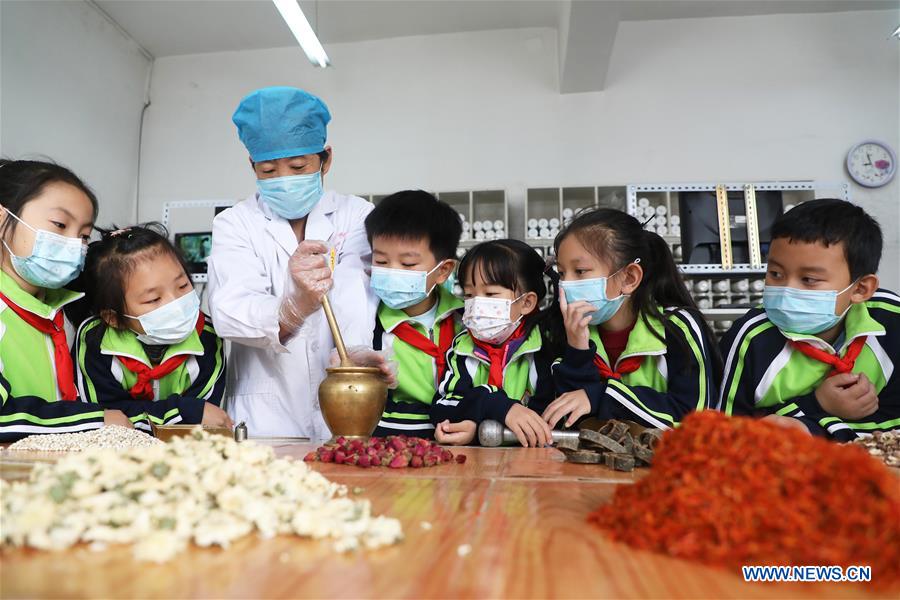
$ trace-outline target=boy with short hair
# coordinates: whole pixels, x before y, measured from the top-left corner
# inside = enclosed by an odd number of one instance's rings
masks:
[[[720,343],[726,363],[719,408],[727,413],[764,416],[783,425],[801,427],[814,434],[845,442],[863,434],[900,428],[900,296],[878,287],[877,270],[883,247],[880,225],[860,207],[842,200],[822,199],[802,203],[778,219],[773,227],[762,309],[753,309],[736,322]]]
[[[456,251],[462,231],[461,219],[456,211],[426,191],[400,191],[383,199],[365,219],[366,232],[373,251],[371,288],[381,301],[378,306],[373,341],[374,350],[393,349],[393,359],[398,363],[397,388],[390,390],[383,415],[373,435],[380,436],[401,434],[429,438],[434,436],[434,427],[429,420],[429,410],[445,368],[446,355],[461,327],[459,314],[464,303],[444,286],[456,267]]]

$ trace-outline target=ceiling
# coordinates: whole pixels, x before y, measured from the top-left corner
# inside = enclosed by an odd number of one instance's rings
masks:
[[[808,13],[898,9],[900,0],[630,0],[626,1],[486,0],[301,0],[301,6],[324,44],[431,34],[531,27],[558,27],[561,19],[590,14],[601,15],[615,14],[617,21],[797,13]],[[90,0],[114,20],[154,57],[291,46],[296,43],[270,0]]]

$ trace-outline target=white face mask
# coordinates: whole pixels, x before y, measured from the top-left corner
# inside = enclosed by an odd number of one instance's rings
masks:
[[[511,305],[526,296],[524,294],[513,300],[478,296],[465,300],[464,315],[462,321],[473,337],[489,344],[495,345],[506,341],[518,326],[522,319],[521,315],[514,322],[511,318]]]
[[[192,291],[177,299],[138,317],[127,315],[122,316],[138,320],[145,333],[137,335],[138,340],[149,345],[172,345],[184,341],[195,329],[199,315],[200,301],[196,291]]]

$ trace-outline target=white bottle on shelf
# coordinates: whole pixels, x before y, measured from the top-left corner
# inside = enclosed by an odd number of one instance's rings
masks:
[[[732,303],[735,304],[743,304],[747,305],[751,304],[750,298],[747,296],[737,296],[732,298]]]
[[[495,239],[504,239],[507,237],[504,229],[494,230],[495,235]]]
[[[573,209],[569,208],[564,208],[562,212],[562,217],[565,219],[570,219],[574,216],[574,212]]]
[[[725,279],[716,281],[713,285],[713,291],[720,293],[727,292],[729,289],[729,281]]]
[[[698,293],[705,293],[709,292],[710,288],[710,281],[705,279],[701,279],[696,281],[694,285],[694,291]]]
[[[729,299],[725,298],[720,298],[715,301],[715,307],[719,308],[727,305],[731,302]]]
[[[549,232],[549,236],[552,238],[556,238],[559,232],[559,228],[550,228]]]
[[[765,287],[765,279],[755,279],[750,282],[750,291],[760,293],[764,291]]]
[[[697,306],[702,310],[711,308],[711,303],[709,299],[705,298],[701,298],[697,299]]]
[[[669,232],[667,227],[660,225],[658,226],[657,226],[655,230],[658,235],[662,236],[666,236]]]
[[[534,228],[529,228],[527,233],[529,238],[537,238],[539,234],[539,233],[538,229]]]
[[[472,228],[477,234],[477,232],[481,232],[483,229],[482,223],[480,221],[476,221],[472,224]]]
[[[469,222],[465,221],[463,221],[462,224],[462,230],[467,232],[471,230],[471,225]]]
[[[732,291],[738,293],[744,293],[748,292],[749,288],[749,283],[748,279],[739,279],[733,281],[731,287]]]
[[[657,215],[662,216],[666,215],[668,211],[667,210],[666,206],[662,205],[658,205],[657,207],[656,205],[655,211]]]
[[[491,231],[494,229],[494,225],[493,221],[489,220],[485,220],[481,222],[482,224],[482,229],[486,231]]]
[[[680,225],[680,219],[679,215],[674,214],[670,216],[669,221],[671,225]]]
[[[479,230],[475,232],[475,240],[479,241],[483,241],[485,238],[485,232],[480,230]]]
[[[542,229],[547,228],[549,224],[549,223],[548,219],[544,218],[540,218],[538,221],[538,227]]]
[[[682,246],[680,245],[675,245],[673,248],[673,254],[674,258],[679,259],[683,258],[683,253]]]
[[[638,199],[637,204],[638,202],[638,207],[642,208],[650,206],[650,201],[647,197],[642,197]]]
[[[538,226],[538,220],[535,218],[530,218],[527,223],[527,227],[530,229],[537,228]]]
[[[463,231],[460,238],[460,241],[467,241],[469,240],[471,236],[469,231]]]
[[[555,218],[550,218],[548,221],[548,225],[551,230],[554,229],[558,229],[560,225],[560,221],[559,219],[554,217]]]
[[[505,229],[505,225],[503,220],[498,219],[493,222],[493,226],[494,230],[501,230]]]
[[[668,224],[668,220],[665,216],[657,215],[655,218],[656,225],[659,226],[665,226]]]
[[[680,225],[672,224],[670,228],[671,234],[674,236],[680,236],[681,232]]]
[[[549,238],[550,236],[550,229],[545,226],[540,229],[540,237],[545,238]]]
[[[733,325],[733,321],[727,320],[721,320],[723,321],[719,321],[719,326],[722,331],[726,331],[730,329]]]
[[[485,240],[489,240],[488,241],[496,239],[496,232],[493,230],[489,230],[484,232],[485,234]]]

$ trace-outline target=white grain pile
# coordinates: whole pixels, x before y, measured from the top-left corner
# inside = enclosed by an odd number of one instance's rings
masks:
[[[173,439],[170,443],[123,450],[91,449],[63,456],[57,463],[35,465],[28,481],[10,483],[0,480],[0,543],[7,545],[59,550],[81,542],[99,546],[118,543],[134,544],[134,556],[139,560],[165,562],[183,550],[192,542],[200,546],[228,546],[230,542],[256,531],[264,539],[283,533],[318,539],[331,538],[338,551],[392,544],[403,538],[399,521],[371,514],[369,501],[349,499],[346,487],[333,483],[301,461],[275,458],[272,448],[248,442],[238,444],[224,436],[212,436],[198,429],[190,436]]]
[[[160,441],[143,432],[115,425],[111,425],[84,432],[32,435],[10,445],[7,450],[57,452],[76,452],[91,449],[110,449],[121,450],[130,448],[163,445]]]

